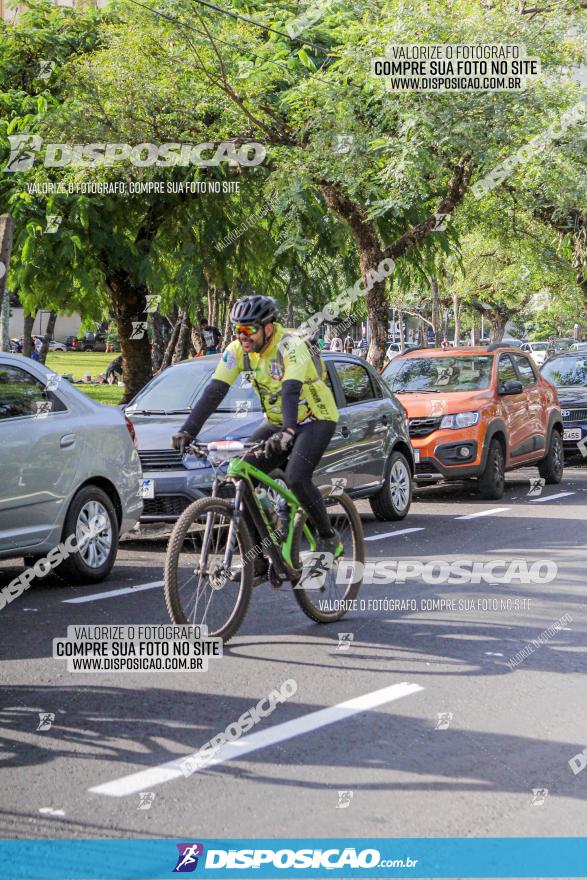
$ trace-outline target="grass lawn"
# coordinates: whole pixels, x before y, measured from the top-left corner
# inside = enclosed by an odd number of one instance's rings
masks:
[[[105,372],[108,365],[117,355],[116,353],[92,352],[48,352],[45,365],[59,374],[71,374],[77,379],[89,374],[93,377]],[[124,388],[114,385],[80,385],[74,386],[94,400],[101,403],[115,405],[119,403],[123,395]]]

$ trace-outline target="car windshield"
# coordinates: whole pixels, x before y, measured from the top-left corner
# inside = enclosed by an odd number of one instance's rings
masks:
[[[133,410],[156,413],[167,413],[190,410],[211,380],[217,361],[209,362],[204,361],[198,362],[193,361],[176,365],[167,369],[150,381],[134,400],[132,406]],[[261,410],[259,398],[251,384],[245,380],[245,375],[241,373],[218,408],[218,412],[232,413],[245,411],[256,412]]]
[[[531,343],[531,348],[535,351],[546,351],[548,348],[548,344],[544,342],[534,342],[536,343]]]
[[[545,364],[541,374],[556,387],[583,386],[587,386],[587,354],[573,356],[567,356],[549,361]]]
[[[394,392],[404,393],[427,392],[451,392],[481,390],[489,387],[491,376],[492,357],[484,355],[478,356],[457,356],[410,358],[397,363],[397,359],[390,364],[383,374]]]

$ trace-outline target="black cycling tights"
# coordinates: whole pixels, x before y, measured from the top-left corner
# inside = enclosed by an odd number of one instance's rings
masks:
[[[324,420],[313,420],[297,427],[293,449],[288,453],[274,453],[267,456],[257,457],[253,454],[248,455],[245,459],[266,473],[283,466],[288,461],[285,470],[287,485],[298,498],[308,513],[320,536],[324,538],[332,536],[332,528],[321,493],[312,481],[313,473],[334,434],[337,422]],[[252,441],[265,440],[281,429],[272,425],[265,420],[248,440]]]

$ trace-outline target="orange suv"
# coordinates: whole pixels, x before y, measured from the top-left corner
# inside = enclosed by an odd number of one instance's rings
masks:
[[[562,417],[555,388],[543,378],[531,359],[516,348],[490,347],[486,348],[429,349],[413,351],[394,358],[383,370],[383,378],[408,412],[410,438],[415,452],[416,469],[415,480],[420,484],[441,480],[476,478],[480,494],[485,498],[497,499],[503,496],[506,470],[535,464],[546,483],[560,483],[564,466]]]

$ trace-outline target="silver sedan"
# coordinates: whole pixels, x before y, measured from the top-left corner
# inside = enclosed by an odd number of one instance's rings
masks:
[[[97,404],[67,381],[40,364],[17,354],[0,353],[0,558],[24,557],[29,565],[48,558],[48,568],[57,568],[64,580],[96,583],[108,575],[116,559],[119,535],[133,527],[142,513],[140,462],[135,448],[133,426],[118,408]]]

